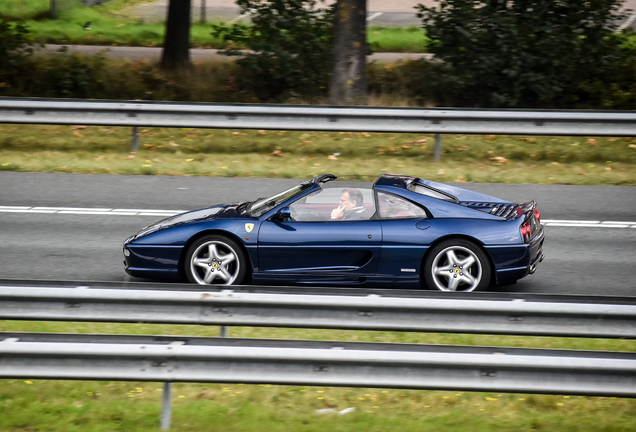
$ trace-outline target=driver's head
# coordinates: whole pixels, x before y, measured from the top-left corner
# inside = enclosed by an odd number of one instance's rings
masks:
[[[363,205],[363,197],[361,192],[357,189],[345,189],[342,194],[340,202],[341,205],[345,204],[345,209],[350,210],[356,207]]]

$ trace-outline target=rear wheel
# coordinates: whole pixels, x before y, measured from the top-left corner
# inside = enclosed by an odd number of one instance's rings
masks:
[[[433,247],[429,252],[424,262],[423,274],[427,288],[443,291],[456,291],[467,292],[486,289],[490,283],[492,271],[489,261],[484,251],[474,243],[463,239],[446,240]]]
[[[185,273],[189,282],[204,285],[210,284],[231,285],[244,283],[249,273],[247,256],[241,247],[234,241],[223,236],[215,235],[210,235],[197,240],[188,250],[185,261]]]

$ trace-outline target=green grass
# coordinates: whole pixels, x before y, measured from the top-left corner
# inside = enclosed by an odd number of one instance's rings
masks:
[[[442,430],[484,432],[557,431],[596,432],[600,431],[631,432],[635,421],[636,403],[628,399],[464,392],[367,389],[227,384],[174,384],[172,391],[172,431],[278,431],[283,432],[312,431],[389,431],[396,430],[419,431]],[[84,382],[63,382],[32,380],[6,380],[0,392],[0,409],[11,414],[0,416],[0,429],[4,431],[158,431],[161,407],[162,383]],[[332,408],[338,411],[352,407],[356,410],[348,415],[322,414],[316,410]]]
[[[385,172],[409,174],[444,182],[574,184],[597,185],[636,185],[636,138],[547,137],[476,135],[444,135],[442,141],[442,156],[440,161],[434,161],[434,136],[429,134],[402,134],[236,130],[140,128],[139,152],[131,153],[131,128],[27,125],[0,125],[0,170],[55,172],[156,175],[307,178],[321,173],[330,172],[347,179],[370,181]]]
[[[367,40],[375,52],[391,52],[414,53],[422,53],[427,52],[428,39],[424,30],[415,26],[406,28],[395,27],[391,28],[377,27],[367,27]]]
[[[0,4],[0,17],[9,20],[23,20],[31,31],[32,40],[37,43],[135,46],[163,46],[165,28],[162,23],[147,22],[126,12],[126,6],[145,2],[141,0],[111,0],[98,7],[91,8],[81,6],[80,0],[58,0],[58,20],[49,20],[50,0],[3,0]],[[375,52],[425,52],[427,41],[424,31],[416,27],[404,28],[369,27],[368,32],[368,40]],[[193,22],[191,29],[191,46],[199,48],[224,48],[226,43],[212,36],[212,23]],[[91,30],[85,30],[83,26],[87,22],[91,22]]]

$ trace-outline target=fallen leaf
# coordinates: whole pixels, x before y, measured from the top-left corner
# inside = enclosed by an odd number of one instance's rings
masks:
[[[135,155],[130,155],[125,158],[127,159],[134,159],[135,157]]]
[[[561,165],[557,162],[552,162],[552,165]]]
[[[281,157],[283,156],[282,152],[280,150],[276,150],[271,153],[273,155],[271,156]]]
[[[79,138],[84,137],[84,135],[78,132],[74,132],[74,134],[73,132],[74,136]]]
[[[180,145],[174,142],[170,142],[169,145],[174,147],[178,147]]]
[[[328,155],[328,159],[333,160],[338,160],[338,157],[332,154],[333,155]]]
[[[633,148],[636,149],[636,145],[634,144],[629,144],[628,146],[629,148]]]
[[[85,126],[75,125],[77,126],[72,126],[73,131],[74,130],[84,129],[87,127]]]
[[[496,136],[494,135],[487,135],[486,134],[485,139],[492,140],[496,138]]]
[[[105,156],[101,155],[103,156],[100,156],[96,158],[93,159],[95,160],[101,160],[105,159]]]
[[[497,164],[504,164],[508,162],[508,161],[509,160],[504,157],[498,156],[496,157],[490,158],[489,160]]]
[[[591,138],[587,140],[586,143],[591,146],[596,146],[598,142],[598,140],[593,138]]]

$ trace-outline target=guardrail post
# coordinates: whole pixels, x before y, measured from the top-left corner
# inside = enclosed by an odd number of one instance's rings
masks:
[[[435,140],[434,155],[435,161],[440,161],[441,157],[441,133],[440,135],[439,133],[435,135]]]
[[[162,399],[161,425],[161,430],[169,430],[171,423],[171,383],[169,382],[164,383]]]
[[[221,326],[220,331],[220,337],[225,338],[227,338],[229,334],[229,331],[227,326]]]
[[[139,142],[138,128],[137,126],[133,126],[132,131],[132,151],[135,151],[135,153],[138,149],[138,140]]]

